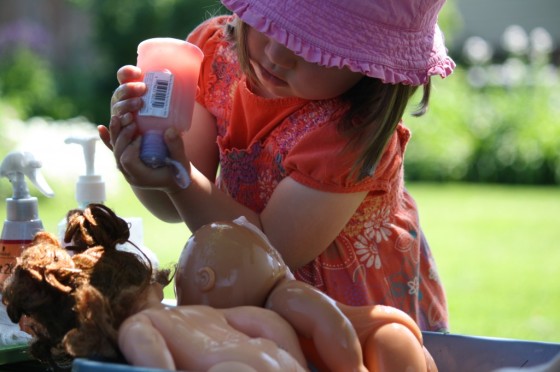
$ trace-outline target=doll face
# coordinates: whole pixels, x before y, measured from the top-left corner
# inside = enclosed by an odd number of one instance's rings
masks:
[[[232,222],[220,222],[206,225],[197,230],[187,243],[183,250],[179,259],[175,280],[175,288],[178,305],[204,304],[219,308],[223,308],[246,305],[263,306],[271,290],[287,274],[287,268],[275,250],[271,247],[269,243],[248,228]]]

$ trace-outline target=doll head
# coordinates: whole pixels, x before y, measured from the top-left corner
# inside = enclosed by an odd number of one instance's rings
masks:
[[[179,305],[202,304],[220,308],[249,305],[263,307],[268,295],[278,282],[286,277],[288,270],[278,252],[273,248],[264,235],[255,226],[248,223],[246,219],[241,218],[231,222],[217,222],[206,225],[197,230],[188,241],[180,256],[175,277],[175,285],[177,300]]]
[[[129,315],[146,288],[155,280],[163,284],[169,283],[167,271],[157,272],[155,277],[149,262],[134,253],[117,250],[116,246],[127,241],[129,234],[128,224],[117,216],[108,208],[99,204],[92,204],[83,210],[73,210],[68,213],[68,221],[65,239],[74,243],[64,248],[52,233],[44,232],[37,233],[30,247],[24,250],[13,272],[4,284],[2,300],[12,321],[18,323],[24,315],[34,337],[29,350],[35,358],[55,366],[65,366],[75,357],[100,357],[112,359],[120,356],[117,343],[117,331],[119,326]]]

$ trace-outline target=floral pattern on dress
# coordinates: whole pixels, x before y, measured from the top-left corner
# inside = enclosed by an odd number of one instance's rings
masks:
[[[367,237],[367,234],[363,235],[358,235],[357,239],[354,243],[354,247],[356,248],[356,253],[359,257],[359,261],[365,265],[367,269],[372,268],[372,267],[378,270],[381,269],[381,260],[379,254],[378,248],[374,241]]]

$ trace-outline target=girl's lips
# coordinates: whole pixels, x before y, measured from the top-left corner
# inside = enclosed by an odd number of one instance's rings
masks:
[[[286,81],[278,77],[259,64],[259,68],[261,73],[261,77],[266,81],[271,84],[277,86],[283,86],[288,85]]]

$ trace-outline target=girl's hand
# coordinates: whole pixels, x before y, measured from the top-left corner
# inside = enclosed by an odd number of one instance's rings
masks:
[[[99,134],[104,143],[109,149],[113,150],[114,146],[117,141],[121,129],[134,122],[134,117],[133,113],[139,110],[142,106],[141,96],[146,92],[146,85],[141,81],[142,73],[137,66],[127,65],[120,68],[117,73],[117,78],[120,84],[111,97],[111,126],[109,131],[99,127]]]
[[[175,173],[173,167],[167,166],[154,169],[145,165],[140,159],[141,136],[137,133],[137,126],[135,121],[125,125],[122,120],[116,116],[112,116],[109,129],[103,126],[99,126],[100,137],[105,141],[108,137],[110,142],[108,145],[112,150],[118,167],[129,184],[137,188],[159,190],[168,193],[173,193],[181,190],[175,179]],[[166,129],[164,137],[171,158],[183,164],[187,172],[190,173],[190,162],[184,151],[183,139],[174,127]]]
[[[111,99],[111,115],[119,116],[123,116],[128,113],[134,112],[140,109],[142,105],[141,97],[146,91],[146,87],[142,80],[142,72],[137,66],[127,65],[120,68],[117,73],[117,78],[120,84],[118,88],[114,92]]]
[[[147,166],[139,158],[141,138],[133,113],[140,109],[142,104],[141,97],[146,89],[145,84],[139,81],[142,75],[139,68],[129,65],[119,69],[116,76],[121,84],[115,91],[111,99],[111,118],[109,128],[102,126],[98,127],[99,134],[105,145],[113,152],[117,166],[124,176],[128,183],[135,187],[146,189],[154,189],[169,192],[176,192],[178,188],[171,166],[154,169]],[[190,163],[186,157],[181,136],[173,128],[165,133],[165,138],[171,158],[184,164],[185,170],[190,171]]]

